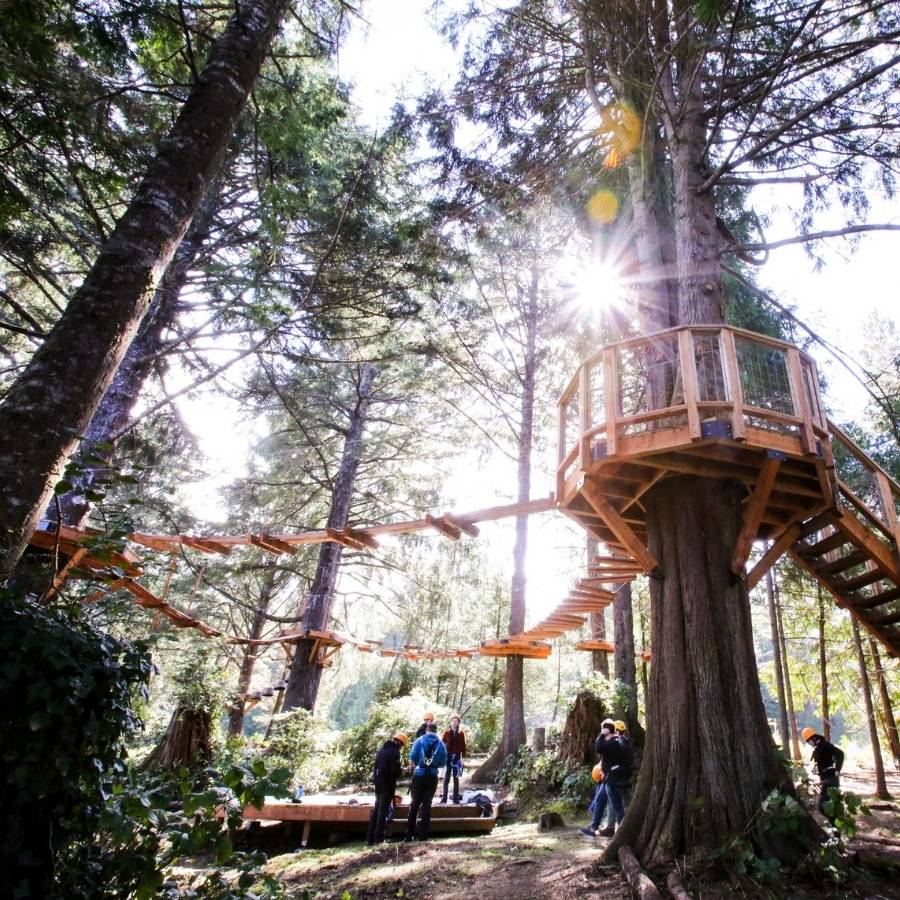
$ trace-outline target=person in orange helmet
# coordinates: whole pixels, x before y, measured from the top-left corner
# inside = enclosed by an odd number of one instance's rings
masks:
[[[423,717],[423,721],[418,728],[415,734],[416,738],[422,737],[426,732],[428,724],[435,722],[435,716],[434,712],[429,711],[424,713]]]
[[[844,752],[828,741],[812,727],[807,726],[802,730],[801,735],[802,740],[813,748],[812,753],[813,772],[819,777],[819,796],[817,806],[819,811],[834,825],[834,818],[825,811],[825,804],[830,800],[829,793],[832,788],[840,790],[840,773],[844,760]]]

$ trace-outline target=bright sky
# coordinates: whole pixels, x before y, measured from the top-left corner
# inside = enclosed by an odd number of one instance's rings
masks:
[[[819,273],[799,246],[772,251],[770,261],[760,270],[760,284],[785,303],[794,305],[798,316],[843,350],[857,357],[863,344],[862,325],[873,310],[898,320],[896,264],[900,242],[897,232],[862,236],[855,251],[839,240],[830,241],[824,251],[827,263]],[[363,7],[367,24],[355,23],[339,54],[340,77],[353,83],[353,96],[367,125],[378,130],[386,124],[395,101],[413,99],[427,82],[444,85],[454,80],[457,54],[432,27],[436,19],[427,0],[367,0]],[[563,517],[546,514],[532,518],[529,560],[529,621],[533,621],[560,601],[575,573],[571,566],[571,548],[583,545],[583,535]],[[247,426],[235,428],[235,407],[221,398],[211,406],[210,395],[203,393],[194,399],[179,401],[189,421],[202,423],[198,435],[208,456],[214,487],[240,474],[253,442],[260,436]],[[464,460],[458,472],[449,473],[445,491],[457,511],[487,506],[513,496],[516,470],[507,459],[496,459],[478,467]],[[824,351],[813,350],[829,378],[830,398],[838,418],[859,413],[865,396],[843,369],[833,367]],[[512,546],[512,524],[485,525],[482,540],[489,541],[492,553],[509,558]],[[191,493],[202,514],[216,518],[216,504],[208,482]],[[792,229],[786,213],[777,213],[766,235],[772,241],[792,234]],[[900,221],[900,203],[879,202],[873,221]],[[553,488],[549,476],[534,473],[532,496],[544,496]],[[762,212],[770,202],[768,196],[756,198]],[[553,461],[546,459],[538,467],[549,472]]]

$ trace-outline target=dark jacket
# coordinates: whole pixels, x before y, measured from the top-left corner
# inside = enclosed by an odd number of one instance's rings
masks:
[[[396,742],[392,739],[385,742],[376,755],[373,773],[373,780],[377,788],[381,787],[393,791],[401,771],[401,761],[400,748]]]
[[[824,780],[837,778],[844,762],[844,752],[839,748],[829,742],[822,736],[817,735],[813,737],[814,744],[812,759],[815,773]]]
[[[466,756],[466,740],[465,733],[461,728],[455,732],[451,729],[447,729],[443,734],[442,739],[449,755]]]
[[[601,732],[595,743],[595,750],[600,757],[601,766],[606,782],[616,785],[623,785],[630,779],[632,754],[630,747],[623,744],[619,737],[613,737],[607,740]]]
[[[423,721],[418,728],[415,733],[416,739],[422,736],[426,733],[427,729],[427,723]]]

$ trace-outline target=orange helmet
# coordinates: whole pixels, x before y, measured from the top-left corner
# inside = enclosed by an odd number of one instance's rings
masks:
[[[593,781],[598,783],[602,781],[603,777],[602,768],[600,763],[595,764],[591,771],[591,776]]]
[[[408,742],[408,735],[402,732],[398,732],[394,734],[393,739],[405,747]]]
[[[809,741],[810,738],[814,736],[816,732],[814,728],[808,726],[803,728],[801,732],[801,739],[805,742]]]

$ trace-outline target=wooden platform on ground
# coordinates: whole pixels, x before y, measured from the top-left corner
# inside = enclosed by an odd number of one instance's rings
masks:
[[[249,821],[304,822],[303,843],[304,847],[313,827],[362,833],[367,829],[374,802],[374,795],[358,794],[351,797],[327,794],[305,796],[300,804],[274,800],[265,802],[261,808],[245,807],[242,818]],[[430,828],[431,834],[486,834],[491,832],[497,822],[497,803],[491,816],[482,816],[474,804],[443,805],[433,804]],[[395,809],[394,817],[387,827],[387,835],[401,835],[405,831],[409,810],[408,798],[404,798],[404,802]]]

